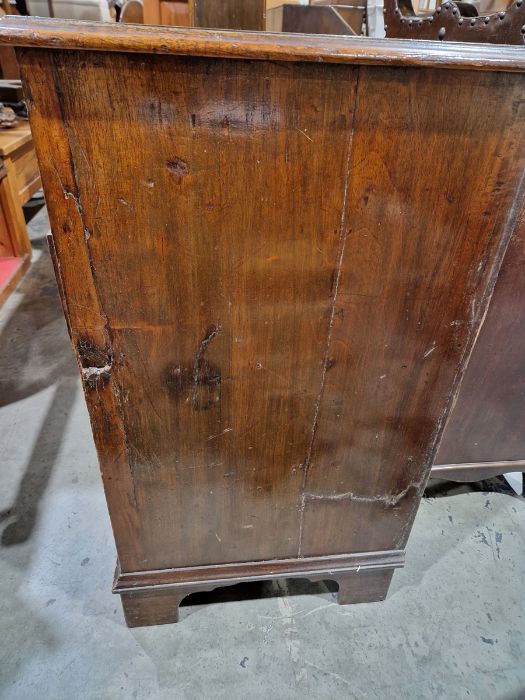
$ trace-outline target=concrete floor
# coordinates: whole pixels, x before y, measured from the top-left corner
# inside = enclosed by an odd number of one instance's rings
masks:
[[[110,593],[115,553],[85,407],[42,234],[47,225],[44,211],[31,223],[37,258],[28,276],[0,313],[0,558],[0,697],[12,700],[154,699],[381,698],[458,698],[514,700],[525,697],[525,585],[525,500],[512,495],[497,480],[472,487],[442,486],[433,489],[420,508],[408,548],[406,569],[396,572],[387,602],[339,608],[332,587],[304,582],[245,586],[204,594],[182,607],[180,625],[128,630],[124,624],[119,599]]]

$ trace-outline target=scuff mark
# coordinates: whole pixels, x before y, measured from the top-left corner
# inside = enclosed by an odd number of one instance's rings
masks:
[[[289,598],[289,590],[286,581],[281,581],[277,580],[272,582],[273,586],[279,594],[277,601],[285,638],[285,642],[292,665],[296,683],[306,680],[308,675],[306,667],[301,665],[299,652],[300,646],[297,637],[297,630],[295,622],[294,611]]]
[[[435,351],[436,347],[437,347],[435,343],[431,348],[424,353],[423,358],[424,359],[426,358]]]
[[[326,676],[330,676],[337,679],[349,687],[354,688],[354,685],[344,677],[334,672],[326,670],[306,660],[305,663],[309,666],[315,669]]]
[[[193,375],[193,379],[195,383],[198,381],[200,365],[205,352],[212,340],[220,334],[220,326],[213,325],[209,327],[200,343],[195,356]]]
[[[95,376],[99,376],[105,374],[109,374],[112,366],[108,364],[103,367],[89,367],[81,369],[83,378],[87,380]]]
[[[92,366],[88,367],[81,367],[82,378],[86,386],[87,387],[92,390],[98,390],[104,387],[111,377],[111,372],[112,364],[107,364],[102,367],[96,367]]]
[[[350,492],[346,492],[338,494],[324,494],[304,493],[304,501],[315,500],[341,501],[345,500],[357,502],[368,503],[382,502],[389,506],[395,506],[413,489],[418,491],[421,485],[421,481],[412,482],[401,491],[395,494],[381,494],[370,496],[364,496]]]
[[[212,340],[218,336],[221,330],[221,326],[212,324],[207,330],[204,336],[200,342],[194,360],[193,371],[192,376],[193,384],[191,397],[192,405],[195,410],[199,409],[200,405],[199,397],[198,393],[199,389],[199,385],[202,377],[207,375],[208,364],[205,359],[204,356]],[[208,383],[220,383],[220,375],[211,378]]]
[[[305,133],[306,132],[300,129],[301,128],[296,127],[296,130],[304,136],[310,141],[313,142],[313,139]]]
[[[219,437],[225,434],[233,431],[233,429],[232,427],[228,427],[219,433],[208,437],[206,441],[210,441]]]
[[[75,193],[69,188],[64,185],[57,169],[53,167],[55,174],[57,178],[65,200],[71,199],[74,203],[78,213],[82,217],[83,215],[83,211],[79,195]]]
[[[177,157],[173,159],[166,161],[166,165],[169,172],[175,175],[178,179],[179,184],[189,175],[190,171],[189,165],[183,160]]]

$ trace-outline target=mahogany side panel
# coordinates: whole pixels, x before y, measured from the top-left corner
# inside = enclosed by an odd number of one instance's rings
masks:
[[[286,61],[267,61],[266,49],[251,45],[257,60],[238,60],[239,45],[219,47],[230,58],[207,58],[217,36],[172,29],[170,47],[197,45],[196,56],[143,54],[140,44],[112,54],[95,51],[54,48],[20,48],[19,56],[53,232],[52,246],[91,417],[120,563],[115,590],[123,593],[130,625],[174,620],[180,593],[263,576],[331,576],[339,581],[341,603],[383,598],[402,553],[447,415],[485,312],[522,203],[525,162],[525,107],[521,72],[494,72],[482,49],[471,49],[472,70],[460,70],[453,50],[440,54],[459,70],[448,71],[420,45],[417,68],[390,66],[392,58],[365,48],[363,56],[328,48],[332,64],[291,58],[296,39],[279,37]],[[115,31],[119,38],[152,35]]]
[[[346,245],[339,270],[331,336],[326,355],[326,373],[312,448],[306,462],[301,543],[301,554],[314,555],[327,550],[340,552],[403,548],[460,373],[483,317],[487,287],[494,281],[494,263],[503,254],[499,244],[510,235],[522,200],[514,194],[522,188],[525,140],[522,128],[525,113],[522,104],[523,77],[467,74],[453,75],[438,71],[403,71],[361,68],[350,170]],[[447,114],[455,114],[455,127],[450,129]]]
[[[133,542],[133,550],[119,553],[123,570],[161,569],[166,567],[297,556],[300,514],[297,503],[323,369],[322,359],[330,322],[332,284],[340,250],[340,229],[355,91],[355,68],[273,64],[162,57],[118,56],[28,52],[23,59],[25,75],[32,76],[32,100],[39,106],[33,124],[36,133],[48,133],[39,120],[61,120],[52,141],[41,137],[38,147],[45,169],[54,237],[73,327],[84,368],[86,392],[92,415],[101,410],[119,422],[123,430],[109,450],[101,417],[94,423],[108,492],[115,491],[111,465],[120,454],[132,505],[114,507],[137,514],[123,539]],[[50,64],[47,81],[33,79],[44,60]],[[84,343],[101,358],[95,365],[82,349]],[[127,133],[126,139],[115,139],[116,132]],[[99,320],[96,337],[90,328]]]

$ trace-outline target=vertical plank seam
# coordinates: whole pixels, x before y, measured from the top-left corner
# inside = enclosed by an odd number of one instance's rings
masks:
[[[350,177],[350,167],[355,128],[356,117],[358,109],[358,90],[361,67],[357,67],[353,97],[353,103],[354,109],[349,132],[348,145],[348,150],[345,167],[342,208],[341,212],[337,268],[337,272],[334,285],[333,298],[327,334],[327,338],[323,361],[319,392],[316,400],[310,438],[305,459],[303,465],[303,476],[300,495],[300,516],[298,542],[298,557],[302,557],[304,522],[306,499],[305,495],[315,436],[317,431],[320,409],[323,396],[333,329],[337,300],[346,241],[346,234],[345,229],[348,188]]]

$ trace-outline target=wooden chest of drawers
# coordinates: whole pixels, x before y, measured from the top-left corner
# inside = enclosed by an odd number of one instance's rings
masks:
[[[121,594],[130,626],[175,621],[179,600],[191,591],[262,578],[294,576],[337,579],[343,604],[384,598],[395,566],[403,565],[404,549],[448,413],[489,300],[505,248],[516,226],[522,226],[525,120],[524,85],[525,55],[517,48],[442,45],[430,43],[165,29],[15,18],[1,23],[0,40],[17,46],[50,216],[57,273],[89,408],[119,559],[115,588]]]

